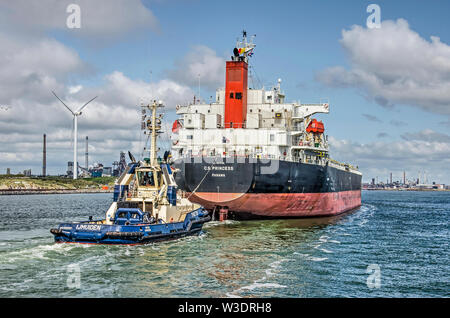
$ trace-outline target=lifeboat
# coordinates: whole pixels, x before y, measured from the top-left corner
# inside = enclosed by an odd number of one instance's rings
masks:
[[[324,131],[324,123],[323,125],[322,121],[317,121],[316,119],[312,119],[308,126],[306,130],[309,133],[323,133]]]

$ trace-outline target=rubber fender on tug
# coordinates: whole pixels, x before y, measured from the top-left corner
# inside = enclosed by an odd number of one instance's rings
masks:
[[[113,237],[113,238],[128,237],[142,237],[143,235],[143,233],[141,232],[106,232],[106,236]]]
[[[199,223],[203,223],[208,222],[211,220],[211,216],[209,215],[206,216],[201,218],[200,219],[191,221],[188,226],[186,230],[186,232],[189,232],[191,229],[192,225]]]

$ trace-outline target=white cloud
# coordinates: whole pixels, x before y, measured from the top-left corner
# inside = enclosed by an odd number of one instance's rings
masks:
[[[349,57],[351,68],[348,70],[341,66],[337,66],[326,69],[317,74],[317,79],[327,85],[338,87],[354,87],[362,90],[370,97],[383,106],[390,106],[396,103],[416,106],[424,110],[441,114],[450,115],[450,46],[442,42],[434,35],[429,42],[411,29],[406,21],[400,18],[396,21],[383,21],[380,29],[369,29],[355,25],[349,30],[343,30],[340,42]]]
[[[7,105],[12,104],[14,100],[27,98],[31,98],[35,101],[48,101],[48,91],[56,89],[61,89],[65,81],[71,76],[78,74],[87,73],[90,69],[88,65],[80,59],[78,53],[55,40],[46,38],[37,38],[32,40],[19,38],[14,38],[4,33],[0,32],[0,79],[0,104]]]
[[[187,87],[176,83],[170,80],[163,80],[152,84],[137,80],[132,80],[120,72],[113,72],[105,77],[104,81],[98,88],[88,87],[84,88],[76,94],[70,94],[70,86],[63,86],[58,95],[67,105],[74,110],[96,95],[100,96],[86,107],[78,120],[79,159],[83,162],[84,144],[84,136],[88,135],[90,142],[90,162],[97,161],[110,166],[112,159],[116,160],[120,151],[130,150],[139,156],[142,149],[144,140],[140,133],[140,110],[139,103],[141,98],[147,101],[154,98],[163,100],[167,106],[165,111],[173,109],[177,103],[183,103],[192,98],[193,92]],[[51,93],[50,88],[46,92],[50,102],[40,102],[27,96],[14,99],[14,103],[9,111],[0,111],[0,169],[13,168],[18,167],[22,170],[28,167],[33,167],[33,172],[38,173],[41,159],[42,147],[42,134],[47,133],[48,151],[48,165],[55,170],[48,170],[52,173],[65,171],[64,167],[67,161],[72,160],[72,116],[65,108]]]
[[[369,114],[362,114],[362,116],[366,118],[368,120],[373,122],[377,122],[381,123],[382,121],[377,117],[373,115]]]
[[[224,86],[225,80],[225,58],[218,56],[214,50],[202,45],[198,45],[193,47],[191,51],[182,59],[175,62],[175,68],[168,72],[170,78],[176,81],[190,86],[191,87],[198,87],[199,74],[200,76],[200,82],[201,86],[204,86],[211,90],[215,90],[219,87]]]
[[[79,159],[83,159],[84,147],[84,136],[89,135],[90,162],[97,161],[109,165],[114,160],[118,160],[119,152],[129,150],[139,154],[144,141],[140,136],[140,113],[139,102],[142,97],[147,100],[155,98],[163,100],[168,109],[173,109],[177,103],[184,103],[191,99],[194,94],[188,86],[166,79],[151,84],[140,80],[131,79],[121,72],[115,71],[108,74],[95,86],[77,85],[75,79],[81,76],[88,79],[93,73],[92,67],[82,60],[77,51],[50,37],[46,32],[54,30],[65,30],[65,8],[67,3],[79,3],[82,11],[82,28],[90,29],[86,35],[96,39],[109,36],[113,37],[137,28],[154,28],[156,21],[151,12],[142,5],[141,1],[17,1],[0,1],[0,84],[0,105],[8,107],[0,109],[0,173],[4,173],[8,166],[15,172],[31,167],[34,173],[41,172],[42,148],[42,134],[47,133],[47,153],[48,171],[53,174],[64,172],[67,161],[72,160],[72,116],[51,93],[52,89],[74,110],[93,97],[98,95],[97,99],[85,108],[78,122],[79,136]],[[55,14],[62,10],[63,15]]]
[[[68,87],[69,91],[69,94],[75,94],[79,92],[83,87],[82,85],[75,85],[77,86],[72,86]]]
[[[388,176],[390,172],[395,172],[399,177],[405,170],[409,176],[413,175],[417,175],[418,171],[422,171],[426,170],[433,179],[432,181],[445,182],[450,183],[450,172],[448,168],[450,165],[450,136],[445,134],[435,132],[429,129],[416,133],[410,133],[402,135],[402,141],[378,141],[365,144],[346,140],[339,140],[330,136],[330,149],[332,157],[340,161],[358,165],[363,174],[363,179],[368,181],[377,176],[383,177],[380,181],[385,181],[384,177]]]
[[[417,140],[429,142],[440,142],[449,143],[450,145],[450,136],[446,134],[436,132],[430,129],[426,129],[416,133],[406,133],[401,135],[402,139],[409,141]]]
[[[124,75],[123,73],[116,71],[106,76],[106,82],[105,86],[100,92],[105,102],[108,103],[131,105],[135,105],[140,104],[141,99],[148,102],[155,99],[162,100],[168,108],[175,108],[176,104],[185,103],[191,99],[194,94],[188,87],[171,80],[164,79],[158,82],[152,83],[148,83],[141,80],[132,80]]]
[[[143,29],[149,29],[157,31],[159,27],[157,19],[154,15],[148,8],[144,6],[141,0],[41,0],[37,1],[23,0],[17,0],[13,1],[5,0],[0,0],[0,24],[1,28],[7,28],[11,25],[15,26],[13,31],[25,34],[30,34],[41,33],[50,30],[59,30],[66,31],[70,35],[95,38],[96,41],[114,37],[122,36],[132,31]],[[66,23],[67,19],[71,13],[67,13],[66,10],[69,4],[75,4],[79,5],[81,12],[81,29],[69,29]]]

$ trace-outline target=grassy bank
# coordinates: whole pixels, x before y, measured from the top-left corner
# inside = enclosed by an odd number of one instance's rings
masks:
[[[53,176],[43,177],[28,177],[13,175],[0,175],[0,190],[13,189],[19,190],[34,189],[72,190],[91,189],[101,189],[106,186],[110,188],[114,185],[115,177],[109,177],[87,178],[73,180],[72,178],[57,177]]]

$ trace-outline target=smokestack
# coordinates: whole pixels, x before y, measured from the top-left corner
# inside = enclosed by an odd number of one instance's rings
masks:
[[[403,175],[403,184],[406,184],[406,174],[404,170]]]
[[[46,175],[46,134],[43,134],[43,161],[42,176],[45,177]]]
[[[390,174],[390,184],[392,184],[392,171]]]
[[[225,98],[225,107],[224,120],[225,128],[244,128],[247,114],[247,99],[248,77],[248,64],[244,61],[226,61],[226,75]]]
[[[88,136],[86,136],[86,142],[85,157],[85,168],[88,169]]]

